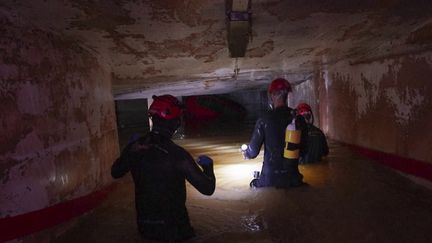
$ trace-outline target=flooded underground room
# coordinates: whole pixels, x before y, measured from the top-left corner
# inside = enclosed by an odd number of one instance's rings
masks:
[[[136,243],[157,242],[224,243],[432,243],[432,0],[78,0],[0,0],[0,242],[15,243]]]

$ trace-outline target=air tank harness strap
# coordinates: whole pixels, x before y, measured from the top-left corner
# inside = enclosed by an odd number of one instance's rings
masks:
[[[288,142],[286,146],[286,149],[289,150],[293,151],[299,149],[300,149],[300,144]]]

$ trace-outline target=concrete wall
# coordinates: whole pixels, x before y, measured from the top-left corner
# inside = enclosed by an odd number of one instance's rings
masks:
[[[320,77],[314,81],[318,88],[321,111],[320,116],[324,131],[332,138],[344,142],[404,157],[432,163],[432,97],[432,86],[430,82],[432,75],[432,53],[427,52],[420,54],[409,54],[397,57],[375,60],[369,60],[355,64],[343,62],[324,68]]]
[[[111,90],[111,74],[107,67],[103,66],[94,56],[71,40],[34,27],[18,17],[9,15],[5,12],[0,12],[0,175],[0,218],[18,215],[49,207],[71,199],[80,197],[106,186],[111,180],[109,171],[112,163],[118,154],[118,147],[114,105]]]
[[[311,106],[314,117],[314,125],[319,127],[323,126],[320,123],[320,109],[321,111],[320,103],[318,87],[319,87],[319,83],[315,82],[315,80],[311,79],[296,85],[292,86],[293,90],[288,97],[288,104],[291,108],[295,108],[301,103],[306,103]],[[319,76],[319,72],[314,75]]]

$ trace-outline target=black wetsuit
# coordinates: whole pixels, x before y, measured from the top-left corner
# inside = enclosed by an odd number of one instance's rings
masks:
[[[163,136],[154,132],[150,132],[145,136],[126,146],[119,159],[116,160],[112,167],[112,176],[117,179],[130,171],[132,175],[135,185],[135,199],[137,215],[137,222],[139,230],[145,238],[168,241],[189,239],[195,234],[190,224],[187,210],[185,205],[186,195],[185,179],[197,189],[201,194],[210,195],[215,191],[215,178],[212,165],[206,166],[201,170],[189,153],[179,146],[174,143],[168,136]]]
[[[300,158],[299,162],[302,163],[310,163],[314,162],[321,161],[322,156],[324,156],[328,155],[329,151],[328,146],[325,135],[319,128],[311,124],[308,124],[308,136],[307,140],[306,151],[302,155]]]
[[[255,184],[256,187],[285,187],[301,185],[303,176],[298,169],[298,159],[287,159],[283,157],[283,154],[285,146],[285,133],[287,125],[292,122],[295,115],[292,109],[286,106],[283,106],[267,112],[267,113],[257,120],[248,148],[245,152],[245,156],[248,158],[255,158],[259,153],[262,145],[264,142],[264,159],[260,177]],[[301,116],[296,116],[296,127],[302,129],[302,142],[299,150],[302,151],[302,147],[305,142],[306,136],[304,135],[307,128],[304,118]]]

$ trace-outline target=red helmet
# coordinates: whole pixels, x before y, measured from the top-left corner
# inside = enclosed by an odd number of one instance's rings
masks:
[[[274,80],[273,80],[269,86],[268,89],[268,93],[273,93],[274,91],[285,90],[288,92],[291,92],[291,86],[287,80],[282,78],[278,78]]]
[[[301,115],[303,115],[305,113],[312,113],[312,109],[311,108],[308,104],[304,103],[302,103],[298,105],[296,109],[297,109],[297,112]]]
[[[178,118],[181,116],[182,112],[182,107],[178,99],[171,95],[163,95],[161,96],[153,96],[153,101],[148,110],[148,112],[150,116],[157,115],[162,118],[166,120],[170,120],[173,119]]]

